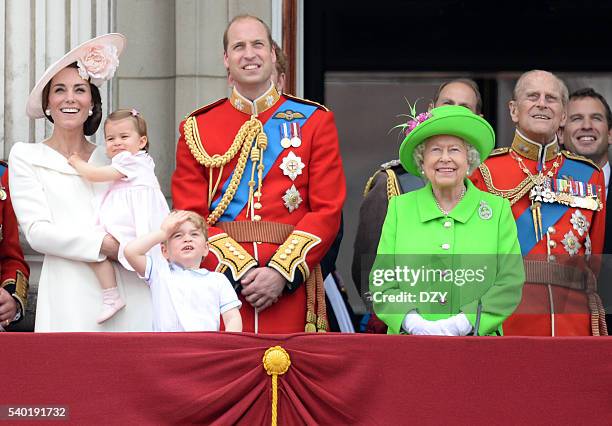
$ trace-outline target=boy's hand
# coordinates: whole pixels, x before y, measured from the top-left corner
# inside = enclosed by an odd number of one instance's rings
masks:
[[[163,221],[160,226],[161,231],[165,234],[167,239],[171,237],[173,233],[177,231],[180,226],[187,220],[189,216],[189,211],[179,210],[170,213]]]

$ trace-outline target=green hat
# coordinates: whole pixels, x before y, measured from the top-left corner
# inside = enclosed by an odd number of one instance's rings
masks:
[[[428,113],[419,115],[416,126],[407,134],[400,147],[399,156],[402,166],[410,173],[416,176],[420,176],[420,171],[413,157],[414,148],[429,138],[438,135],[450,135],[458,137],[473,146],[479,152],[481,161],[485,160],[495,146],[495,133],[489,123],[484,119],[462,106],[448,105],[435,108]],[[406,127],[407,130],[414,125]]]

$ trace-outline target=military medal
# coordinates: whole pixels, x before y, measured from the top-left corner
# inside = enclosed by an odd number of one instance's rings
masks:
[[[302,174],[302,170],[305,166],[300,157],[296,156],[291,150],[288,155],[282,159],[282,163],[279,167],[283,170],[283,174],[289,177],[293,182],[297,177],[298,175]]]
[[[294,184],[292,187],[288,189],[283,197],[285,208],[286,206],[290,213],[297,209],[303,200]]]
[[[7,193],[4,187],[2,186],[0,186],[0,200],[3,201],[7,199]]]
[[[492,216],[492,210],[490,206],[484,201],[481,200],[480,203],[478,210],[479,217],[484,220],[489,220]]]
[[[301,139],[301,132],[299,124],[296,122],[292,122],[291,125],[292,132],[290,133],[292,134],[291,141],[291,146],[295,148],[296,148],[300,147],[302,142]]]
[[[281,140],[280,143],[282,147],[286,149],[291,147],[290,131],[289,124],[290,123],[282,123],[280,127],[281,136]]]

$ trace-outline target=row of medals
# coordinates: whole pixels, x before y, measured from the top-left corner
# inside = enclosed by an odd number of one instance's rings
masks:
[[[554,191],[552,188],[552,179],[541,174],[533,177],[534,186],[531,190],[529,198],[533,201],[539,201],[549,203],[557,203],[577,208],[581,208],[589,210],[598,211],[603,207],[601,202],[597,194],[591,194],[591,185],[581,182],[577,182],[579,185],[587,187],[587,195],[581,195],[572,189],[571,183],[574,182],[566,179],[568,191]]]

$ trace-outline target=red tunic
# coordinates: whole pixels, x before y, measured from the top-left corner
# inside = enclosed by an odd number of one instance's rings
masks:
[[[527,254],[522,246],[524,258],[574,265],[583,268],[590,268],[583,255],[602,253],[604,240],[605,216],[605,202],[604,209],[599,211],[589,210],[584,208],[568,207],[562,216],[548,229],[543,229],[543,238],[538,241]],[[522,300],[516,311],[503,325],[504,335],[551,335],[553,324],[548,286],[525,283]],[[537,174],[538,155],[543,153],[536,153],[540,146],[523,138],[517,132],[512,148],[494,152],[484,163],[490,172],[493,184],[498,190],[508,190],[517,187],[527,176],[520,166],[517,158],[521,159],[524,165],[533,175]],[[554,335],[591,335],[591,330],[588,303],[585,294],[561,288],[557,286],[552,286],[554,318]],[[546,155],[545,167],[547,171],[554,170],[553,178],[557,179],[568,178],[558,174],[566,161],[580,161],[588,164],[594,169],[588,183],[597,185],[605,191],[604,175],[596,166],[585,159],[568,158],[574,156],[566,152],[559,154],[559,148],[555,142],[543,148]],[[511,206],[515,219],[527,211],[531,216],[531,202],[528,192]],[[477,169],[470,178],[477,187],[485,191],[493,192],[486,184],[481,170]],[[582,216],[589,226],[580,233],[579,226],[572,223]],[[568,246],[567,234],[574,237],[578,244]],[[556,160],[558,167],[553,166]]]
[[[238,281],[248,269],[258,265],[274,267],[285,276],[292,291],[285,291],[277,303],[259,314],[258,331],[265,333],[304,332],[306,309],[306,294],[303,282],[330,247],[339,229],[341,213],[346,191],[344,174],[341,161],[336,127],[332,113],[319,105],[301,128],[301,146],[283,149],[264,179],[262,187],[261,207],[247,217],[247,207],[243,208],[236,217],[235,221],[247,221],[258,220],[293,225],[296,230],[287,240],[295,240],[295,232],[301,232],[299,237],[303,250],[295,250],[280,261],[279,245],[267,243],[241,243],[242,247],[258,264],[247,265],[244,270],[232,270],[233,280]],[[172,191],[174,208],[196,211],[206,218],[210,214],[208,206],[209,170],[197,161],[187,143],[185,136],[184,121],[181,125],[176,158],[177,166],[172,178]],[[210,156],[225,154],[241,126],[250,119],[250,114],[239,110],[231,102],[237,98],[244,99],[234,93],[231,99],[222,99],[191,114],[197,120],[197,127],[203,147]],[[275,103],[259,109],[258,119],[265,125],[268,119],[280,112],[279,108],[287,98],[284,94],[276,101],[277,95],[271,87],[271,93],[266,93],[255,102],[259,105],[263,99],[273,96]],[[293,152],[305,166],[300,174],[293,181],[284,173],[280,166],[289,152]],[[241,310],[244,331],[254,331],[254,309],[241,297],[243,304]],[[302,200],[291,213],[285,205],[283,197],[293,184],[297,190]],[[222,195],[223,183],[229,179],[238,161],[239,152],[223,169],[220,185],[212,199]],[[219,267],[218,260],[232,255],[221,252],[223,247],[217,246],[217,250],[212,250],[217,257],[209,255],[205,260],[205,267],[212,268]],[[222,229],[212,225],[209,229],[209,238],[215,240],[216,236],[224,235]],[[292,267],[284,271],[276,264],[268,264],[273,258],[282,263],[292,263]],[[217,180],[218,168],[213,172],[213,180]],[[251,179],[245,173],[241,179]],[[303,100],[296,101],[310,103]]]
[[[0,173],[1,177],[0,196],[0,286],[9,292],[18,301],[21,306],[22,315],[24,315],[27,301],[28,289],[29,267],[25,261],[23,253],[20,245],[17,221],[15,216],[10,197],[8,179],[8,170],[5,162],[0,162]]]

